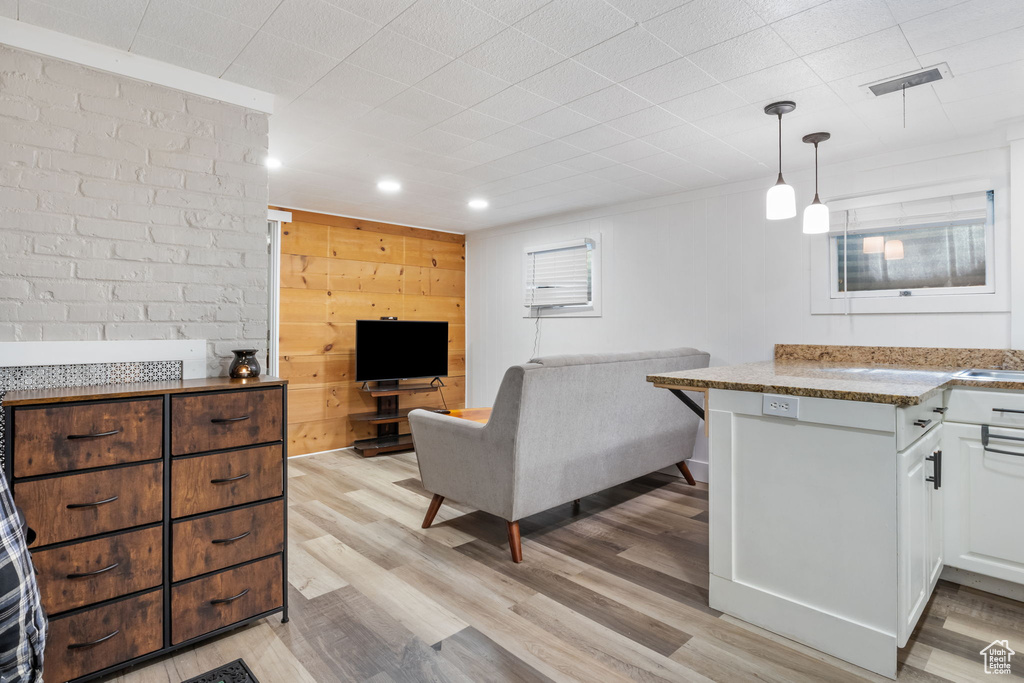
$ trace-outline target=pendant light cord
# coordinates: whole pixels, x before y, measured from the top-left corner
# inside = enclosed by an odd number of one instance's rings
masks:
[[[781,179],[782,173],[782,166],[781,162],[782,158],[782,147],[781,124],[782,115],[781,112],[778,114],[779,142],[779,175]]]
[[[814,142],[815,158],[815,199],[818,199],[818,142]]]

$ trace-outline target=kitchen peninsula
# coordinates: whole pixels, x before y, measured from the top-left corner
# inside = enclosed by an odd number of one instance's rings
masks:
[[[897,649],[906,645],[945,565],[991,583],[990,589],[1011,593],[1024,583],[1024,531],[1016,521],[1024,517],[1024,374],[1004,371],[1024,370],[1024,355],[1021,351],[779,345],[773,361],[651,375],[647,380],[664,389],[704,392],[709,437],[710,606],[885,676],[897,677]]]

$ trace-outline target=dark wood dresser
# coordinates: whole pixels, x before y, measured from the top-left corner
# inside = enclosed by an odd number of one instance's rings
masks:
[[[286,483],[286,381],[273,378],[243,379],[220,378],[9,392],[3,400],[7,423],[5,474],[29,527],[38,535],[30,546],[43,602],[50,621],[44,668],[45,683],[90,680],[280,611],[287,622]]]

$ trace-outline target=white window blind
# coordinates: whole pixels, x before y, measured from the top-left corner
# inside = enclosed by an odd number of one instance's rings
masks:
[[[525,253],[525,273],[524,306],[528,308],[544,308],[586,306],[593,304],[593,253],[595,242],[589,238],[570,242],[527,249]]]
[[[909,227],[920,227],[942,225],[960,222],[985,222],[990,202],[988,192],[982,191],[942,197],[929,198],[883,205],[854,208],[843,211],[833,211],[830,216],[831,231],[842,232],[848,216],[848,232],[856,232]]]

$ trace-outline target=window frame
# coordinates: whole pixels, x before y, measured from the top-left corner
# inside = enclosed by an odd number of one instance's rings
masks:
[[[598,234],[555,243],[527,246],[523,248],[520,294],[520,304],[524,310],[523,318],[572,317],[601,317],[601,236]],[[591,244],[590,259],[591,300],[589,304],[547,306],[537,306],[533,307],[522,305],[522,295],[526,292],[528,280],[528,260],[530,254],[543,251],[550,251],[580,246],[589,242]]]

